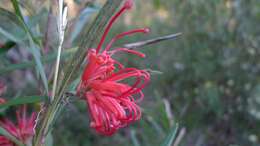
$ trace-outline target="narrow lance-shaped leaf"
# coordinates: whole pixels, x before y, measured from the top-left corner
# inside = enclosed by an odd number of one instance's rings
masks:
[[[7,107],[13,106],[25,104],[34,103],[45,101],[48,98],[45,96],[29,96],[25,97],[21,97],[13,99],[5,103],[0,105],[0,109],[9,108]]]
[[[133,142],[133,145],[136,146],[141,146],[140,143],[137,138],[136,131],[135,130],[131,130],[130,133],[131,138]]]
[[[38,72],[39,70],[39,73],[43,82],[44,87],[46,92],[48,93],[48,82],[44,69],[44,67],[40,59],[41,59],[40,48],[37,47],[34,43],[30,37],[29,39],[29,49],[31,52],[34,58],[36,64],[37,70]]]
[[[177,135],[179,125],[177,124],[175,124],[175,127],[174,125],[169,134],[161,145],[162,146],[172,146],[172,144],[174,141]]]
[[[72,43],[78,36],[86,24],[92,14],[98,10],[100,9],[96,8],[90,8],[88,7],[86,8],[82,11],[77,19],[77,22],[75,24],[74,30],[71,35],[70,38],[70,42]]]
[[[51,133],[49,133],[46,137],[46,142],[45,146],[53,146],[53,137]]]

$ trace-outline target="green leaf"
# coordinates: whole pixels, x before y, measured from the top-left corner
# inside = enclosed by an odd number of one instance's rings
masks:
[[[43,63],[41,61],[41,57],[40,48],[37,46],[35,44],[31,38],[29,38],[29,49],[31,53],[32,53],[36,64],[37,70],[39,73],[41,77],[45,90],[47,93],[48,95],[48,82],[47,77],[45,73]]]
[[[135,130],[131,130],[130,133],[131,139],[132,141],[134,146],[141,146],[139,141],[138,140],[136,133],[136,131]]]
[[[17,139],[6,130],[4,128],[0,127],[0,135],[3,135],[4,136],[16,144],[16,145],[21,146],[25,146],[22,142]]]
[[[0,54],[3,54],[16,45],[16,43],[12,41],[10,41],[6,42],[3,46],[0,47]]]
[[[34,37],[34,36],[26,24],[24,20],[20,9],[17,0],[12,0],[12,3],[15,10],[15,14],[4,9],[1,9],[0,7],[0,17],[5,19],[6,20],[11,21],[9,22],[21,30],[17,31],[17,32],[21,32],[19,31],[25,32],[25,34],[23,34],[23,37],[16,36],[16,34],[11,32],[13,32],[12,29],[10,33],[9,29],[5,29],[5,27],[4,26],[0,27],[0,33],[4,35],[7,39],[12,41],[14,42],[21,43],[21,38],[24,38],[26,35],[29,40],[29,50],[32,54],[34,58],[37,70],[39,73],[44,86],[46,92],[48,93],[48,82],[47,77],[44,70],[43,64],[40,59],[41,59],[41,55],[40,48],[41,46],[36,37]]]
[[[34,103],[45,101],[48,97],[46,96],[29,96],[25,97],[21,97],[13,99],[5,103],[0,105],[0,109],[9,108],[7,107],[13,106],[25,104]]]
[[[175,127],[174,125],[169,134],[170,135],[168,135],[162,145],[161,143],[161,146],[172,146],[172,144],[174,141],[177,135],[179,125],[177,124],[175,124]]]
[[[14,8],[15,10],[16,15],[22,19],[23,19],[23,17],[19,7],[19,4],[17,0],[11,0]]]

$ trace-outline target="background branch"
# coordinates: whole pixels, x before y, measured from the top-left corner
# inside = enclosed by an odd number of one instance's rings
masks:
[[[125,48],[134,49],[142,47],[153,44],[158,43],[162,41],[171,40],[171,39],[175,39],[182,35],[182,33],[174,33],[176,34],[172,34],[164,36],[163,36],[148,40],[136,42],[134,43],[125,44],[124,46]]]

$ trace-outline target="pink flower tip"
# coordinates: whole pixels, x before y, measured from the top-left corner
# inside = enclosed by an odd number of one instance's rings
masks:
[[[149,33],[151,31],[150,28],[144,28],[144,33]]]
[[[147,56],[144,54],[140,54],[141,59],[142,58],[145,58]]]
[[[129,9],[131,9],[133,5],[133,0],[126,0],[126,2],[124,4],[124,8]]]
[[[4,104],[6,102],[5,99],[1,98],[0,99],[0,104]]]

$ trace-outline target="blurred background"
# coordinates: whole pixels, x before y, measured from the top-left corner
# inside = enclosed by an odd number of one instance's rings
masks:
[[[55,146],[157,146],[163,141],[176,121],[180,126],[178,136],[173,146],[260,146],[260,60],[258,56],[260,52],[260,0],[136,0],[134,8],[122,17],[114,26],[109,34],[109,38],[123,31],[147,26],[151,28],[151,33],[147,35],[137,35],[118,41],[117,46],[124,44],[153,38],[178,32],[182,32],[182,36],[177,39],[158,43],[140,49],[147,57],[142,59],[129,55],[117,55],[118,59],[122,61],[126,66],[134,66],[153,70],[151,83],[145,90],[145,99],[140,104],[143,111],[143,116],[141,120],[124,128],[111,137],[106,137],[96,134],[94,130],[90,129],[87,109],[84,102],[78,101],[69,104],[58,121],[52,134]],[[8,99],[25,95],[41,94],[44,90],[39,79],[39,69],[33,64],[33,55],[37,54],[42,60],[49,82],[53,77],[53,64],[55,60],[55,51],[57,47],[57,27],[56,23],[57,7],[56,1],[42,0],[19,0],[27,24],[40,43],[39,48],[33,51],[34,46],[25,42],[26,34],[11,14],[6,15],[0,14],[0,46],[10,46],[0,51],[0,66],[1,96]],[[81,38],[80,32],[91,23],[104,1],[100,0],[66,0],[69,7],[69,21],[65,41],[66,50],[63,59],[64,63],[68,59]],[[12,13],[14,12],[9,0],[1,0],[0,7]],[[72,84],[71,91],[76,87]],[[38,105],[32,105],[37,109]]]

